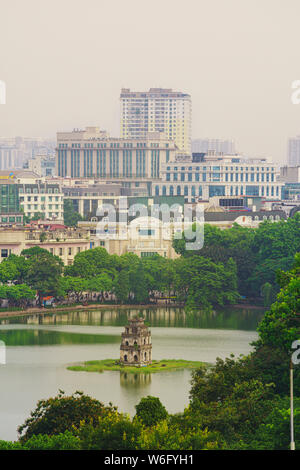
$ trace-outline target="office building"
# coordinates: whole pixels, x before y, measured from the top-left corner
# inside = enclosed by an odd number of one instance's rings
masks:
[[[134,92],[128,89],[122,88],[120,96],[121,107],[120,134],[122,138],[131,139],[144,139],[148,132],[158,132],[162,133],[170,140],[174,141],[178,149],[189,154],[191,153],[191,129],[192,113],[191,96],[185,93],[173,91],[172,89],[152,88],[147,92]]]
[[[265,159],[245,159],[240,156],[207,155],[200,161],[195,161],[191,158],[182,159],[179,161],[170,161],[162,165],[161,181],[154,181],[152,187],[153,195],[183,195],[188,203],[189,202],[200,200],[208,200],[213,197],[218,196],[241,196],[258,197],[277,200],[281,199],[281,189],[284,184],[278,180],[279,173],[275,165],[266,161]]]
[[[108,181],[115,182],[121,181],[124,187],[128,184],[148,181],[150,186],[153,179],[159,178],[162,164],[174,159],[176,149],[175,145],[159,132],[148,133],[144,138],[129,139],[121,138],[110,138],[106,132],[100,130],[96,127],[88,127],[84,130],[75,129],[71,132],[58,132],[57,137],[56,166],[56,173],[59,177],[80,178],[97,178]]]
[[[40,215],[44,219],[63,221],[63,194],[61,184],[50,179],[40,177],[33,172],[22,170],[16,170],[12,172],[7,171],[0,172],[0,189],[1,193],[0,202],[0,213],[3,221],[3,215],[10,214],[11,220],[14,214],[18,214],[18,218],[16,222],[20,222],[19,216],[18,212],[22,211],[24,215],[30,218]]]
[[[19,198],[18,187],[14,182],[13,173],[8,171],[0,171],[0,225],[3,226],[19,224],[23,224],[23,215],[21,211]]]

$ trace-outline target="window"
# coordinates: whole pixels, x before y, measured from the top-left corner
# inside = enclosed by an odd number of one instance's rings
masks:
[[[157,255],[157,253],[155,252],[141,252],[141,257],[149,257]]]
[[[155,230],[149,229],[139,229],[139,235],[142,236],[154,236],[155,234]]]
[[[249,196],[259,196],[259,186],[246,186],[246,195]]]
[[[225,196],[225,186],[220,186],[210,185],[209,188],[209,197],[220,196]]]
[[[8,257],[8,249],[1,249],[1,257],[4,258]]]

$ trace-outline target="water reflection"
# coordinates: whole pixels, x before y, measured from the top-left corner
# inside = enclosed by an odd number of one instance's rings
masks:
[[[150,385],[152,380],[151,377],[152,374],[140,373],[131,373],[120,371],[120,383],[121,387],[128,388],[139,388]]]
[[[186,313],[184,309],[161,307],[160,308],[142,309],[117,309],[111,308],[88,311],[87,310],[52,314],[48,312],[44,314],[34,314],[22,317],[9,318],[0,320],[0,324],[50,325],[80,325],[115,326],[125,326],[129,317],[142,313],[149,324],[154,327],[205,328],[239,330],[251,331],[256,330],[257,325],[262,318],[264,313],[263,309],[236,308],[230,307],[209,312],[202,312]]]
[[[50,345],[63,345],[80,344],[119,343],[120,339],[117,335],[78,333],[70,332],[39,329],[36,328],[32,329],[19,329],[15,328],[11,329],[0,329],[0,339],[8,346],[26,346],[37,345],[41,346]]]

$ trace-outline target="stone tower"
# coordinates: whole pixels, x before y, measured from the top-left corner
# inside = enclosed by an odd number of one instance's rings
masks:
[[[143,318],[132,318],[134,319],[129,319],[128,324],[125,328],[125,332],[122,333],[122,339],[120,349],[120,362],[125,365],[145,366],[152,363],[152,353],[151,332],[145,324]]]

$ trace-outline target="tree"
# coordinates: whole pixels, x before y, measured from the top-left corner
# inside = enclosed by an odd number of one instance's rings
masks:
[[[117,272],[116,267],[116,257],[108,253],[105,248],[98,247],[76,254],[74,260],[73,265],[66,267],[65,271],[66,275],[82,277],[86,279],[94,277],[94,276],[105,272],[111,275],[112,279],[116,276]]]
[[[186,306],[191,309],[199,307],[206,308],[210,308],[214,305],[223,305],[226,303],[233,303],[238,299],[237,284],[237,278],[236,267],[234,261],[230,259],[225,266],[220,263],[216,264],[210,260],[197,255],[175,260],[177,275],[177,289],[180,299],[186,302]]]
[[[80,297],[82,296],[83,292],[87,290],[87,280],[77,277],[67,276],[63,276],[65,277],[60,277],[59,282],[59,291],[62,295],[64,297],[67,293],[68,297],[70,297],[75,294],[75,301],[78,302],[80,301]]]
[[[14,272],[14,276],[9,276],[11,277],[10,279],[6,278],[1,282],[7,282],[8,280],[12,281],[16,284],[21,284],[25,282],[26,275],[30,264],[29,260],[24,257],[26,256],[20,255],[20,256],[13,254],[1,262],[0,267],[4,266],[6,263],[13,266],[13,273],[15,267],[17,271],[16,274]]]
[[[233,359],[217,360],[217,364],[209,370],[197,370],[193,373],[190,405],[185,411],[184,416],[185,425],[190,427],[197,425],[203,429],[207,428],[211,431],[215,431],[219,433],[229,446],[241,440],[249,440],[258,427],[273,409],[275,397],[273,384],[265,384],[255,377],[256,373],[250,358],[246,358],[235,361]]]
[[[274,300],[274,293],[272,284],[271,284],[268,282],[266,282],[262,287],[262,294],[264,305],[265,307],[269,307],[272,303]]]
[[[60,262],[56,258],[46,251],[46,253],[42,253],[38,255],[33,256],[30,261],[30,266],[27,272],[26,277],[26,281],[32,288],[36,290],[39,298],[40,305],[42,305],[42,296],[54,296],[59,295],[60,279],[62,271],[62,267]]]
[[[17,284],[19,285],[6,286],[6,297],[8,300],[10,306],[19,306],[23,308],[27,306],[29,302],[35,298],[35,291],[25,284]]]
[[[138,405],[135,406],[136,412],[136,417],[138,417],[144,425],[148,426],[152,426],[165,419],[169,416],[166,409],[162,404],[159,398],[152,396],[148,396],[141,399]]]
[[[103,272],[92,278],[87,280],[87,290],[91,292],[92,293],[93,292],[100,293],[101,298],[103,299],[103,293],[106,292],[110,292],[112,288],[112,280],[110,276],[105,272]]]
[[[133,265],[129,270],[130,290],[134,295],[134,299],[135,303],[140,304],[147,303],[149,299],[149,276],[146,275],[144,267],[141,261],[137,265]]]
[[[245,449],[272,450],[289,450],[290,446],[290,401],[288,397],[284,397],[279,399],[270,413],[266,418],[264,422],[259,425],[251,440],[247,442],[239,443],[239,447]],[[294,425],[295,445],[296,449],[299,449],[300,443],[300,398],[294,398]]]
[[[114,281],[114,290],[117,300],[121,303],[125,303],[128,299],[130,288],[129,274],[127,270],[123,269],[117,276]]]
[[[38,434],[57,435],[71,429],[75,426],[79,427],[82,421],[91,422],[97,424],[99,417],[114,412],[115,408],[111,406],[107,407],[97,400],[85,395],[81,392],[76,392],[70,396],[65,396],[63,391],[60,391],[58,395],[53,398],[39,401],[35,410],[31,412],[30,417],[25,421],[23,425],[19,426],[18,430],[22,442],[26,442],[31,437]]]
[[[153,426],[143,428],[137,442],[137,448],[143,450],[217,450],[222,448],[222,440],[220,436],[217,432],[211,432],[206,429],[201,429],[196,427],[185,430],[178,425],[171,425],[166,419]]]
[[[39,238],[39,239],[41,243],[45,242],[47,238],[47,234],[45,232],[41,232]]]
[[[296,255],[294,265],[288,274],[278,272],[278,280],[282,287],[277,297],[277,301],[273,303],[268,311],[259,325],[258,330],[260,337],[260,341],[257,346],[264,345],[276,348],[280,348],[283,352],[290,353],[292,342],[299,338],[300,328],[300,277],[299,273],[300,269],[300,253]]]
[[[82,221],[83,219],[81,215],[77,212],[74,209],[74,207],[72,201],[68,199],[64,199],[64,224],[67,226],[77,226],[78,221]]]
[[[18,276],[18,270],[16,264],[12,262],[9,258],[5,258],[0,264],[0,281],[3,283],[7,283],[8,281],[12,281],[16,279]]]
[[[140,435],[142,427],[140,423],[137,421],[132,422],[128,415],[120,413],[119,414],[116,409],[99,417],[96,423],[88,423],[87,420],[78,427],[75,434],[79,437],[81,444],[81,448],[85,450],[136,450],[138,438]]]

